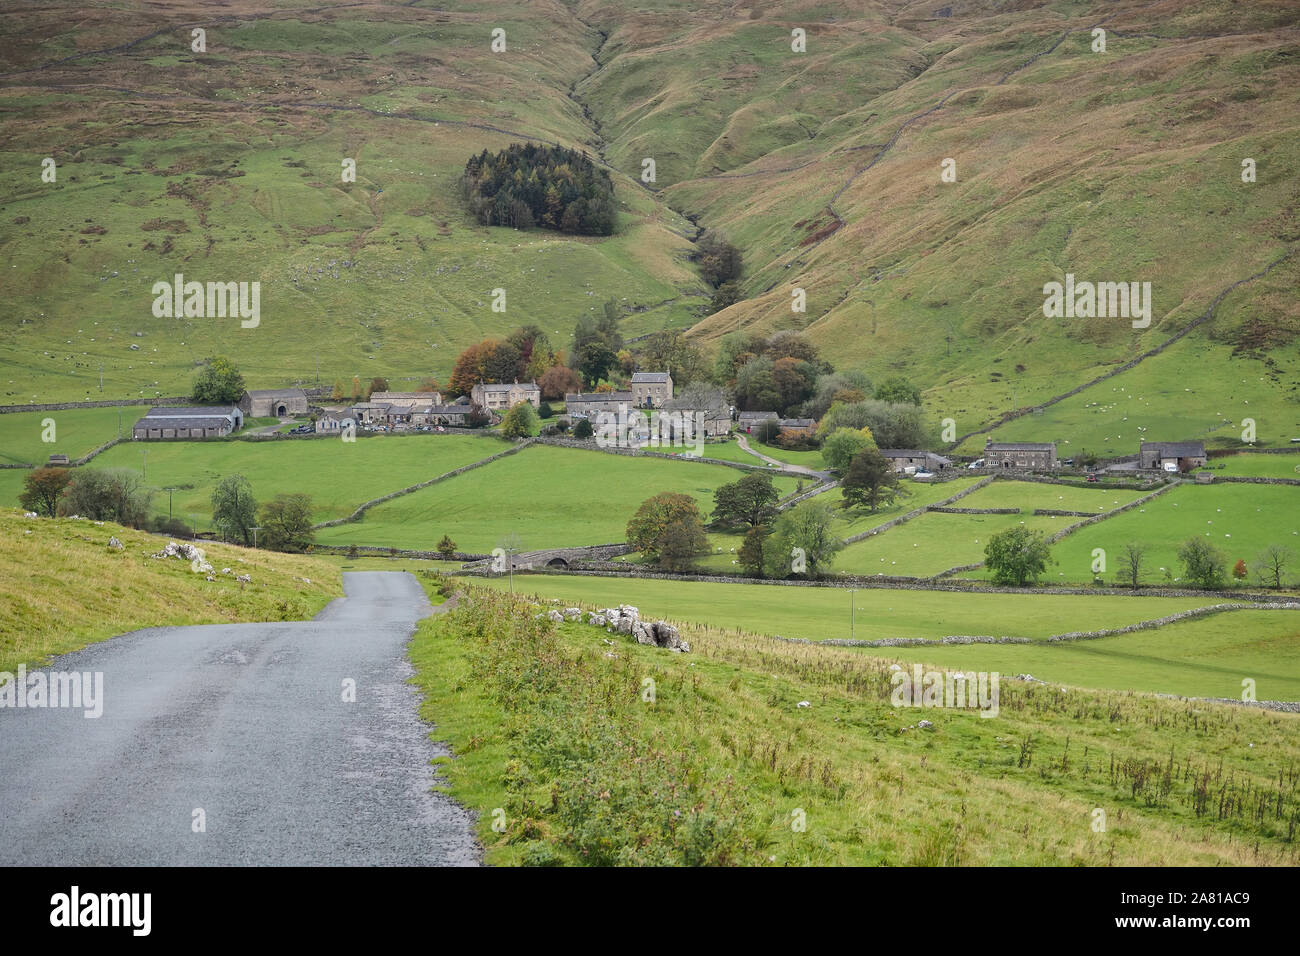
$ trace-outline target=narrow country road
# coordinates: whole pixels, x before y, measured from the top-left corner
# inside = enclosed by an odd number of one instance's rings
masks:
[[[432,611],[416,579],[399,571],[344,573],[345,598],[334,601],[312,621],[154,628],[138,631],[54,659],[49,671],[103,672],[103,714],[89,720],[80,709],[0,709],[0,865],[475,865],[481,860],[468,811],[435,792],[432,759],[447,752],[429,740],[430,727],[417,718],[418,696],[404,651],[417,622]],[[344,700],[348,681],[355,681],[355,702]]]
[[[750,447],[745,434],[738,431],[736,435],[737,444],[740,449],[758,458],[767,463],[782,469],[815,477],[824,482],[832,480],[831,474],[827,471],[819,471],[800,465],[787,463],[769,456]]]

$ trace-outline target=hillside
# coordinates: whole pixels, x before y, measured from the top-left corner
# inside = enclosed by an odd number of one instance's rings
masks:
[[[211,582],[183,559],[151,557],[168,545],[168,539],[112,524],[81,519],[29,519],[13,509],[0,507],[0,580],[24,585],[0,590],[0,671],[12,671],[19,663],[38,664],[51,654],[65,653],[131,630],[155,626],[250,621],[298,620],[311,617],[342,592],[339,568],[310,557],[274,553],[207,542],[199,543],[214,569]],[[114,536],[123,544],[119,551],[108,544]],[[246,574],[251,580],[242,587],[235,577]]]
[[[576,319],[615,297],[627,336],[679,326],[708,348],[726,331],[803,328],[835,365],[881,377],[902,372],[923,386],[930,419],[952,418],[961,437],[1108,373],[1120,373],[1046,410],[995,430],[997,438],[1057,438],[1120,454],[1140,435],[1237,439],[1243,417],[1256,419],[1260,441],[1278,444],[1300,432],[1296,239],[1299,10],[1285,1],[1149,0],[1031,2],[858,0],[829,7],[797,0],[757,3],[582,2],[318,5],[226,3],[220,12],[183,0],[140,20],[140,6],[54,4],[4,12],[0,91],[8,138],[0,153],[7,188],[0,200],[1,293],[16,306],[0,320],[0,389],[7,403],[97,398],[102,363],[104,397],[177,393],[204,354],[230,352],[254,386],[384,375],[398,381],[445,374],[464,345],[533,320],[563,345]],[[525,140],[583,148],[612,173],[618,212],[612,237],[581,237],[476,225],[455,184],[469,156]],[[255,330],[224,319],[154,319],[150,284],[180,271],[188,279],[262,282],[262,320]],[[1044,318],[1042,286],[1069,273],[1087,281],[1152,282],[1152,320],[1143,330],[1122,319]],[[744,301],[706,318],[707,288],[689,260],[697,226],[721,229],[745,252]],[[1200,321],[1160,355],[1120,369]],[[58,183],[40,182],[42,157],[56,159]],[[207,29],[206,53],[190,50],[191,28]],[[791,289],[807,290],[807,312],[791,312]],[[491,311],[492,289],[507,289],[507,312]],[[356,159],[356,183],[341,182],[340,163]],[[941,161],[956,160],[956,182],[940,182]],[[1257,181],[1242,183],[1242,159],[1256,160]],[[492,52],[490,30],[505,29],[507,49]],[[806,53],[791,51],[793,29],[806,30]],[[1094,26],[1106,30],[1106,52],[1092,52]],[[644,158],[655,159],[656,181],[641,182]]]

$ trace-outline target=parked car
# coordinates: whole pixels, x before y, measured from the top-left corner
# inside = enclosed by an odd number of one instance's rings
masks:
[[[969,469],[976,469],[984,467],[985,463],[985,460],[981,458],[971,462],[968,466]]]
[[[1088,482],[1095,482],[1099,481],[1099,477],[1096,473],[1091,473],[1087,475],[1086,480]]]

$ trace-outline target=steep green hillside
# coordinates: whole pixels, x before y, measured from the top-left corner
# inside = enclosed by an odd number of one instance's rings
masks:
[[[195,361],[218,350],[236,357],[255,386],[385,375],[397,381],[447,373],[460,347],[533,320],[564,346],[575,320],[615,297],[628,335],[684,326],[707,348],[728,331],[803,328],[837,367],[908,376],[923,386],[930,419],[952,418],[960,437],[1112,372],[1121,373],[997,432],[998,438],[1053,437],[1120,454],[1137,437],[1238,439],[1247,416],[1270,444],[1300,430],[1296,239],[1300,10],[1286,0],[1055,0],[1047,2],[856,0],[850,3],[597,0],[431,4],[226,3],[218,14],[191,0],[141,18],[142,4],[56,4],[5,12],[0,81],[7,136],[0,159],[8,186],[0,200],[1,292],[14,306],[0,322],[0,392],[7,403],[96,396],[101,363],[106,394],[147,395],[183,390]],[[527,138],[585,148],[612,171],[619,208],[616,235],[597,239],[475,225],[454,183],[468,156]],[[189,279],[262,282],[261,325],[247,330],[231,319],[155,319],[150,285],[179,272]],[[1151,319],[1044,317],[1043,286],[1070,273],[1082,281],[1151,282]],[[725,231],[745,252],[744,301],[706,318],[707,289],[689,261],[696,225]],[[1141,396],[1141,429],[1121,430],[1127,410],[1113,404],[1115,388]],[[58,182],[41,182],[41,158],[57,160]],[[192,28],[207,29],[206,53],[190,50]],[[1168,351],[1123,368],[1192,326]],[[507,289],[507,312],[491,311],[494,288]],[[341,181],[342,160],[356,160],[356,183]],[[791,311],[793,289],[806,290],[807,311]],[[1242,182],[1242,160],[1255,161],[1256,182]],[[955,161],[955,182],[941,181],[943,160]],[[491,49],[494,28],[505,30],[505,50]]]

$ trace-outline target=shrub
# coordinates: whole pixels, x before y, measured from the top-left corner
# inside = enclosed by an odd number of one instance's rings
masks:
[[[539,419],[536,411],[530,403],[525,401],[512,406],[506,413],[503,419],[501,430],[502,435],[508,438],[521,438],[530,437],[537,433],[539,425]]]
[[[593,428],[589,420],[585,418],[581,418],[576,421],[573,427],[573,437],[580,440],[586,440],[592,438],[594,434]]]

